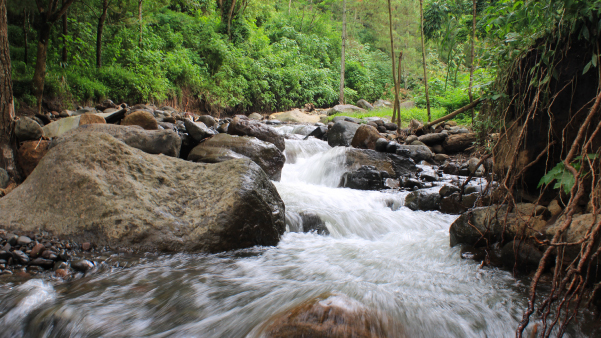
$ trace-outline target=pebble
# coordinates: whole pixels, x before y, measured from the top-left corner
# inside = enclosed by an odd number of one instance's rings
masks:
[[[25,236],[20,236],[19,238],[18,236],[17,243],[18,245],[25,246],[29,245],[32,241],[29,237]]]
[[[88,242],[82,243],[82,247],[81,245],[83,251],[89,251],[91,248],[91,244]]]
[[[68,270],[64,269],[57,269],[55,272],[55,276],[60,278],[64,278],[68,276],[69,274]]]
[[[39,266],[48,269],[52,268],[54,266],[54,262],[52,260],[41,258],[36,258],[30,262],[30,265],[35,266]]]
[[[21,264],[26,264],[29,262],[29,258],[25,253],[20,250],[16,250],[12,252],[13,257],[15,261]]]
[[[41,254],[42,254],[45,249],[45,247],[43,244],[39,243],[32,248],[30,255],[32,258],[36,258]]]
[[[84,272],[86,272],[94,267],[94,264],[91,262],[87,260],[81,259],[83,260],[79,260],[72,262],[71,261],[71,266],[74,270]]]

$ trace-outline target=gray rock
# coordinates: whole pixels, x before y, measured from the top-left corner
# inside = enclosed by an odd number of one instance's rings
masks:
[[[340,113],[348,113],[365,112],[366,110],[353,105],[337,105],[327,111],[327,115],[329,116]]]
[[[398,129],[398,126],[394,123],[386,123],[385,122],[384,127],[388,130],[394,131]]]
[[[25,236],[20,236],[17,240],[17,244],[23,246],[25,246],[31,243],[32,241],[29,237]]]
[[[332,122],[336,123],[341,121],[345,121],[354,123],[359,124],[363,123],[364,121],[360,119],[346,116],[337,116],[332,119]]]
[[[379,190],[384,189],[384,179],[391,177],[386,171],[379,171],[373,166],[361,166],[358,170],[344,173],[341,179],[339,186],[340,187],[362,190]]]
[[[86,272],[94,268],[94,263],[88,260],[82,259],[71,262],[71,268],[76,271],[82,272]]]
[[[459,192],[462,190],[458,187],[453,185],[445,185],[441,187],[439,191],[439,195],[443,198],[449,196],[454,193]]]
[[[218,132],[221,133],[227,133],[229,125],[229,123],[222,123],[222,125],[221,123],[217,129]]]
[[[508,268],[512,268],[516,267],[521,270],[536,269],[543,255],[541,251],[535,246],[524,241],[511,241],[504,245],[501,251],[501,260],[504,266]]]
[[[315,232],[320,235],[329,235],[330,233],[326,226],[325,222],[316,214],[308,212],[302,212],[298,215],[300,215],[302,223],[302,232]]]
[[[373,150],[352,148],[346,151],[346,160],[345,164],[349,171],[354,171],[364,166],[373,166],[379,171],[386,171],[393,178],[413,175],[419,171],[414,161],[408,158],[392,154],[378,152]]]
[[[23,251],[19,250],[14,250],[12,253],[13,259],[18,263],[22,265],[25,265],[29,263],[29,258]]]
[[[368,110],[373,110],[374,108],[370,103],[363,99],[359,99],[361,100],[358,100],[356,105],[361,108],[370,111]]]
[[[83,108],[81,108],[76,111],[71,115],[73,116],[77,116],[82,115],[88,113],[94,114],[99,113],[95,108],[87,107]]]
[[[410,144],[415,141],[419,139],[418,138],[416,135],[409,135],[405,140],[406,143],[409,144]]]
[[[41,126],[36,122],[30,118],[26,117],[22,117],[18,119],[15,125],[15,135],[19,141],[38,140],[45,134]]]
[[[424,146],[426,145],[422,142],[418,140],[416,140],[410,143],[412,144],[409,145],[416,146]]]
[[[417,137],[418,140],[426,145],[430,146],[444,142],[447,136],[446,134],[438,133],[429,133],[431,134],[427,134]]]
[[[427,167],[423,169],[423,170],[419,175],[420,179],[421,179],[428,182],[434,182],[439,180],[439,177],[435,170],[434,171],[431,167]]]
[[[5,169],[1,168],[0,169],[0,189],[6,189],[10,181],[10,177],[8,173]]]
[[[276,147],[271,143],[265,142],[253,137],[246,137],[234,136],[226,134],[218,134],[195,147],[188,156],[188,160],[198,162],[207,162],[211,163],[218,162],[222,162],[226,160],[236,158],[233,153],[247,157],[253,161],[273,180],[279,181],[281,177],[281,171],[286,160],[284,154]],[[220,157],[223,161],[218,160]]]
[[[340,146],[349,147],[356,132],[360,125],[351,122],[341,121],[335,123],[333,127],[329,130],[328,135],[328,144],[332,147]]]
[[[50,149],[64,142],[73,136],[84,133],[98,132],[108,134],[130,146],[138,149],[150,154],[162,154],[174,157],[178,157],[180,152],[182,141],[178,134],[170,130],[145,130],[141,127],[137,126],[125,126],[106,124],[91,124],[87,125],[83,125],[59,137],[52,140],[49,146]]]
[[[186,129],[188,133],[195,141],[199,142],[206,138],[217,134],[217,132],[210,129],[202,122],[196,123],[188,119],[184,119],[184,124]]]
[[[392,104],[390,101],[379,99],[373,105],[374,108],[384,108],[389,107],[387,108],[392,108],[393,105]]]
[[[252,120],[258,120],[258,121],[262,120],[263,116],[257,113],[253,113],[249,115],[248,118]]]
[[[208,115],[200,115],[202,116],[198,117],[198,121],[199,121],[205,124],[208,128],[215,126],[217,122],[216,121],[212,116]]]
[[[376,140],[375,150],[379,152],[386,152],[387,150],[388,144],[390,143],[387,139],[383,138],[380,138]]]
[[[414,211],[419,210],[426,211],[435,210],[439,210],[440,200],[440,194],[436,191],[417,190],[408,194],[405,199],[405,206]]]
[[[284,205],[275,187],[262,170],[250,160],[233,160],[216,164],[200,164],[160,155],[150,155],[131,147],[107,134],[90,132],[77,134],[53,148],[47,153],[27,180],[0,201],[0,228],[25,232],[36,231],[41,228],[59,237],[81,242],[92,242],[99,246],[126,247],[136,250],[155,251],[221,252],[260,245],[276,245],[285,230]]]
[[[279,150],[284,151],[285,149],[285,140],[284,136],[280,134],[273,128],[256,121],[246,119],[242,119],[239,117],[235,117],[231,122],[228,128],[228,134],[240,136],[250,136],[255,137],[260,140],[274,144]]]
[[[387,153],[396,154],[397,151],[400,144],[394,141],[391,141],[387,146],[386,151]]]
[[[305,140],[309,138],[310,136],[323,140],[327,138],[327,134],[328,130],[327,127],[323,126],[319,126],[316,128],[309,134],[304,138]]]
[[[428,161],[432,159],[434,155],[428,147],[423,145],[399,145],[397,148],[396,154],[410,158],[417,162],[424,161]]]
[[[54,261],[47,259],[41,258],[37,258],[35,259],[34,259],[30,262],[29,263],[30,266],[39,266],[46,269],[50,269],[53,268],[54,264]]]

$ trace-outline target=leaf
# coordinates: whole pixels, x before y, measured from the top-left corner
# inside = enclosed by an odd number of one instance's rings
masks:
[[[590,62],[584,67],[582,75],[586,74],[590,68],[592,64],[592,62]]]
[[[590,36],[589,30],[588,29],[586,25],[584,25],[582,31],[583,37],[587,40],[589,40]]]
[[[595,54],[593,54],[592,59],[591,61],[594,67],[597,67],[597,55]]]

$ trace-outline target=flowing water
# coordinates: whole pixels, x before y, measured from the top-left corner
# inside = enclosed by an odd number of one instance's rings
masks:
[[[320,215],[332,235],[322,236],[312,233],[286,232],[277,247],[257,248],[213,255],[187,254],[142,257],[137,265],[126,269],[105,268],[94,274],[66,283],[38,279],[0,287],[0,337],[252,337],[260,326],[271,317],[304,301],[328,292],[343,294],[401,323],[408,337],[512,337],[526,302],[525,287],[508,272],[496,269],[479,269],[476,262],[461,259],[458,248],[450,248],[448,230],[455,217],[435,212],[414,212],[402,206],[405,194],[342,189],[337,186],[343,171],[345,148],[331,148],[324,142],[311,138],[307,140],[287,140],[286,153],[289,160],[284,168],[281,182],[274,183],[286,205],[287,227],[293,230],[298,227],[300,211]]]

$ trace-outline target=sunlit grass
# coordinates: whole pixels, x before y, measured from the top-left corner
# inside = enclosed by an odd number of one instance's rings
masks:
[[[376,117],[386,118],[392,120],[393,108],[381,108],[365,112],[355,113],[340,113],[330,116],[329,119],[330,120],[337,116],[345,116],[357,118]],[[402,127],[406,127],[412,119],[415,119],[422,122],[422,123],[427,122],[427,109],[415,107],[413,108],[406,108],[401,110],[401,121]],[[445,108],[431,108],[432,121],[444,116],[448,114]],[[454,120],[463,125],[470,124],[471,119],[466,116],[462,119],[455,118]]]

